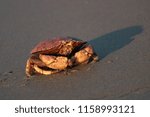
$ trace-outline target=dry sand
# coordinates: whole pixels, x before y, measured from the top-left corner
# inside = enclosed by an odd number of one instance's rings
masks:
[[[112,1],[110,0],[38,0],[26,0],[22,1],[18,0],[1,0],[0,3],[0,74],[0,99],[150,99],[150,24],[150,17],[149,13],[150,9],[149,4],[150,4],[149,0],[123,0],[125,1],[117,0]],[[64,72],[50,76],[45,76],[33,77],[27,81],[24,71],[26,61],[29,55],[30,50],[40,41],[47,38],[55,37],[56,36],[70,36],[85,40],[92,44],[95,50],[101,58],[99,62],[85,66],[76,67],[73,72],[69,70],[67,74]]]

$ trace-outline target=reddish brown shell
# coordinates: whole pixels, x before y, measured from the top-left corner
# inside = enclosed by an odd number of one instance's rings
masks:
[[[57,38],[48,39],[50,40],[45,40],[41,42],[34,47],[30,53],[33,54],[38,54],[36,53],[41,54],[39,53],[44,54],[57,54],[60,50],[63,45],[63,43],[67,41],[67,42],[72,41],[73,41],[73,44],[74,48],[80,46],[81,46],[87,42],[82,41],[78,41],[71,38],[55,37]]]

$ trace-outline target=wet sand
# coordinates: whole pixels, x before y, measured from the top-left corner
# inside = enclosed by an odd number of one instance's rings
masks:
[[[150,24],[150,17],[149,13],[150,9],[148,0],[129,0],[123,1],[117,0],[113,1],[105,0],[94,1],[88,0],[63,0],[59,1],[53,0],[28,0],[24,1],[14,0],[1,0],[0,3],[0,74],[0,99],[97,99],[150,99]],[[69,36],[88,41],[94,48],[101,59],[99,62],[93,64],[89,64],[85,66],[80,66],[66,72],[62,72],[58,74],[47,76],[34,76],[30,79],[26,79],[25,71],[25,64],[31,50],[39,41],[56,36]]]

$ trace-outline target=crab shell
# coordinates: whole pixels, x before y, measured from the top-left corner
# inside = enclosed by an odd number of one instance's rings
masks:
[[[46,40],[41,42],[35,46],[36,47],[32,49],[31,54],[42,54],[61,55],[66,56],[70,54],[73,50],[75,48],[76,48],[80,47],[86,43],[87,42],[75,40],[71,38],[55,37],[57,38],[53,38],[50,40]]]

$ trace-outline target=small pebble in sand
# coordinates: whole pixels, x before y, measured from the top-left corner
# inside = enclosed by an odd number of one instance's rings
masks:
[[[108,64],[113,63],[113,60],[108,60],[107,62]]]
[[[13,73],[12,69],[11,71],[7,72],[11,74],[12,73]]]

